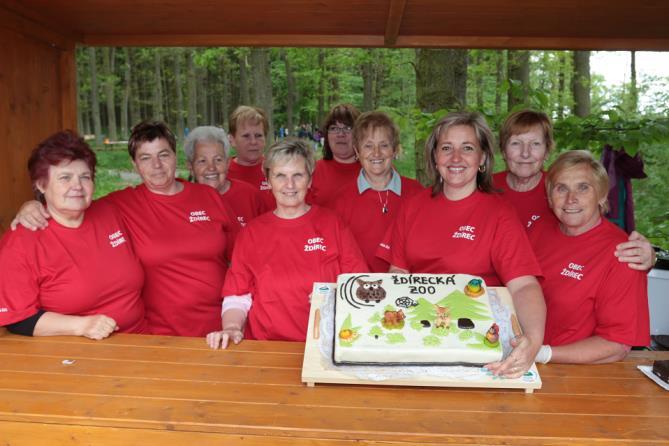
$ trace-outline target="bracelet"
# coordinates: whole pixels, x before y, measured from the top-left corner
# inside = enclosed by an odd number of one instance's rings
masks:
[[[546,364],[551,361],[552,355],[552,350],[550,346],[551,345],[542,345],[539,350],[535,358],[535,362],[539,363]]]

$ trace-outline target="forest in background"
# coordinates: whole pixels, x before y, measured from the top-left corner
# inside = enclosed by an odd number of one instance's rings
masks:
[[[647,179],[633,181],[638,229],[658,245],[669,248],[669,200],[667,196],[669,153],[669,77],[637,77],[634,53],[630,52],[630,81],[614,88],[606,87],[601,77],[590,73],[588,51],[529,51],[438,49],[272,48],[106,48],[81,47],[77,50],[78,126],[81,133],[94,136],[93,145],[98,148],[111,147],[102,142],[127,140],[130,128],[142,119],[152,118],[166,121],[181,139],[187,129],[202,125],[219,125],[227,130],[229,113],[239,104],[254,104],[266,110],[271,122],[270,138],[279,127],[289,128],[294,136],[301,125],[317,127],[332,105],[343,102],[353,103],[363,111],[378,109],[388,112],[400,126],[404,154],[397,167],[404,175],[424,180],[422,148],[424,139],[437,119],[449,110],[468,109],[483,113],[495,131],[509,111],[527,107],[547,111],[555,123],[556,153],[575,148],[587,148],[598,154],[605,144],[644,156]],[[98,195],[133,182],[126,153],[99,150],[101,173],[98,179]],[[640,102],[639,98],[651,86],[661,86],[661,93]]]

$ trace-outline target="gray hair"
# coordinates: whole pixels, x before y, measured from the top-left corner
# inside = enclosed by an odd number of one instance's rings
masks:
[[[226,132],[221,128],[213,126],[199,126],[190,131],[184,142],[184,150],[186,158],[189,162],[193,162],[194,153],[196,145],[201,142],[207,142],[219,144],[224,148],[224,153],[227,160],[230,150],[230,144]]]
[[[275,143],[269,149],[263,164],[263,168],[266,178],[269,178],[269,173],[271,169],[277,162],[291,159],[300,158],[304,159],[307,172],[311,178],[315,169],[315,162],[313,152],[310,146],[301,140],[288,138]]]

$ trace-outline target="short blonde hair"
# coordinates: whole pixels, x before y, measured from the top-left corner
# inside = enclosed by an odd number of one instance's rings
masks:
[[[607,172],[599,161],[595,159],[589,151],[583,150],[571,150],[561,154],[553,163],[548,170],[546,176],[546,186],[547,194],[549,199],[557,178],[561,173],[572,168],[583,165],[589,168],[594,180],[594,187],[598,195],[600,213],[603,214],[608,211],[608,202],[606,199],[608,195],[609,185],[609,180]]]
[[[288,138],[275,143],[270,147],[263,163],[263,169],[266,179],[270,177],[269,172],[276,163],[293,159],[300,158],[304,159],[307,172],[310,178],[312,177],[315,169],[315,162],[312,150],[307,143],[300,140],[291,138]]]
[[[389,115],[383,112],[377,111],[372,111],[361,114],[355,122],[352,132],[354,148],[359,149],[363,139],[368,132],[372,132],[376,129],[386,129],[394,152],[398,154],[400,147],[400,133],[398,127]]]
[[[252,106],[240,105],[231,113],[229,121],[229,133],[234,136],[235,136],[238,129],[242,124],[248,122],[254,125],[262,124],[265,138],[267,136],[269,129],[269,124],[265,113],[261,108]]]

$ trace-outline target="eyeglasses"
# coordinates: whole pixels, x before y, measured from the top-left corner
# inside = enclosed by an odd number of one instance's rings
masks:
[[[352,128],[348,126],[340,127],[332,125],[332,126],[327,127],[329,128],[327,129],[329,133],[335,133],[350,134],[352,130]]]

